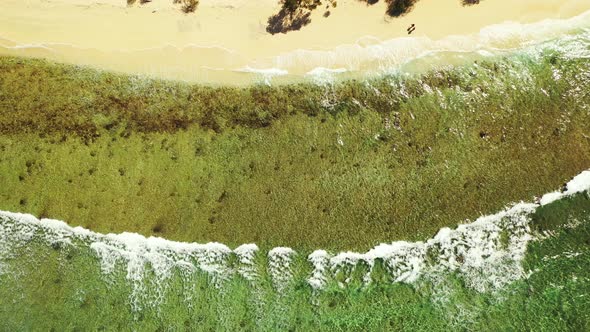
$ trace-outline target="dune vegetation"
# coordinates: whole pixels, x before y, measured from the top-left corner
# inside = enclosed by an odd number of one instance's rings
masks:
[[[304,83],[272,86],[212,87],[129,76],[36,60],[0,57],[0,209],[59,219],[103,233],[128,231],[192,242],[218,241],[232,246],[254,242],[265,248],[284,245],[296,248],[367,249],[383,241],[429,239],[438,229],[502,209],[508,203],[527,200],[553,189],[590,166],[590,61],[583,59],[570,59],[553,52],[536,57],[519,55],[408,76],[395,75],[360,81],[354,80],[323,85]]]

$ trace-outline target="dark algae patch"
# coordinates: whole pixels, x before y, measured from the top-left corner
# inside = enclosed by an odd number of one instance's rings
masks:
[[[531,199],[559,187],[571,177],[590,167],[590,61],[583,59],[568,59],[555,52],[535,58],[516,56],[404,77],[393,76],[320,85],[306,83],[272,86],[214,87],[141,78],[34,60],[0,57],[0,209],[63,220],[101,232],[134,232],[190,242],[218,241],[232,246],[253,242],[265,247],[286,245],[298,248],[367,249],[379,243],[401,239],[418,240],[430,238],[439,228],[500,210],[508,203]]]

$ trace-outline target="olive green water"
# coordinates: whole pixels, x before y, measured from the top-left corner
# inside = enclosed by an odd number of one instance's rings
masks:
[[[403,78],[393,76],[367,82],[355,81],[324,86],[309,84],[273,87],[211,88],[122,76],[30,60],[2,58],[0,125],[0,209],[62,220],[103,233],[128,231],[191,242],[217,241],[233,246],[253,242],[267,248],[284,245],[310,249],[365,250],[379,243],[402,239],[417,240],[430,238],[439,228],[499,210],[511,202],[526,201],[553,189],[590,166],[590,76],[590,62],[585,58],[572,58],[555,50],[542,55],[523,54],[469,66],[443,69],[422,76]]]
[[[293,280],[279,291],[264,268],[267,262],[264,257],[257,257],[256,267],[262,274],[253,282],[237,275],[219,283],[203,271],[190,272],[178,267],[163,282],[148,265],[140,283],[130,281],[125,265],[117,265],[111,273],[104,273],[95,252],[82,242],[74,241],[72,245],[47,245],[42,233],[31,239],[26,245],[12,251],[10,259],[4,259],[0,276],[0,329],[8,331],[19,330],[143,330],[248,331],[291,330],[436,330],[586,330],[590,325],[590,299],[590,275],[587,268],[590,261],[590,195],[582,193],[538,209],[531,217],[531,225],[537,236],[544,233],[543,240],[529,243],[527,258],[523,263],[526,274],[521,279],[498,290],[481,293],[469,288],[460,274],[444,274],[423,278],[413,284],[392,283],[382,265],[376,265],[371,272],[372,283],[366,284],[362,277],[368,270],[360,264],[348,275],[350,279],[343,288],[333,281],[320,291],[314,291],[307,281],[310,268],[301,255],[292,262]]]
[[[501,210],[506,205],[552,191],[590,165],[590,67],[588,43],[581,36],[546,48],[408,77],[402,75],[321,85],[307,84],[237,88],[214,88],[125,76],[34,60],[0,57],[0,210],[31,213],[41,218],[54,218],[101,233],[133,232],[189,242],[219,241],[233,247],[254,241],[262,248],[256,263],[261,275],[256,284],[237,275],[220,282],[203,271],[173,270],[164,283],[148,264],[139,284],[119,261],[107,274],[96,250],[75,237],[70,244],[50,243],[39,233],[23,246],[0,246],[0,330],[369,330],[587,330],[589,322],[588,194],[581,194],[543,207],[531,216],[532,229],[545,240],[529,243],[522,269],[531,275],[494,291],[478,292],[468,287],[462,274],[449,273],[410,284],[395,283],[376,265],[370,286],[363,282],[368,266],[354,267],[347,287],[341,288],[336,280],[318,293],[306,281],[312,269],[305,255],[316,249],[365,251],[381,242],[429,240],[440,228]],[[267,249],[283,245],[293,247],[298,253],[292,266],[293,282],[279,291],[267,271]]]

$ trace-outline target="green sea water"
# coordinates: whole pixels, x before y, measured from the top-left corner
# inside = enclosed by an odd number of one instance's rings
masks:
[[[413,242],[398,242],[359,253],[345,253],[359,243],[312,252],[306,244],[289,248],[249,245],[199,244],[144,237],[135,233],[106,234],[69,226],[62,222],[11,213],[0,214],[0,330],[107,330],[152,331],[167,330],[226,331],[341,330],[584,330],[590,329],[590,218],[590,197],[583,191],[545,205],[523,204],[465,225],[460,219],[437,227],[454,227]],[[458,78],[443,91],[419,79],[404,81],[403,75],[380,78],[347,95],[347,83],[310,88],[310,103],[317,102],[322,112],[338,117],[351,116],[356,101],[418,100],[418,104],[429,101],[449,111],[443,115],[453,120],[452,109],[477,114],[482,104],[491,110],[504,108],[510,100],[508,113],[515,113],[550,100],[576,115],[575,119],[588,119],[590,74],[588,30],[515,53],[504,59],[492,59],[485,64],[472,63],[447,70]],[[271,122],[288,115],[275,114],[268,119],[263,111],[256,115],[227,112],[217,125],[222,130],[230,130],[232,120],[253,131],[261,118]],[[22,198],[13,201],[9,193],[23,186],[18,177],[2,177],[3,205],[14,211],[23,209]],[[11,160],[11,141],[23,120],[17,117],[11,130],[9,121],[4,121],[3,160]],[[574,153],[586,150],[587,124],[579,124],[575,132],[580,145],[570,146]],[[374,82],[389,85],[396,92],[384,100],[374,96]],[[149,123],[131,117],[125,120],[137,126],[130,131],[148,132]],[[346,133],[332,139],[335,146],[351,142],[354,134]],[[56,128],[65,132],[80,127],[56,120]],[[356,149],[336,151],[345,157],[354,154]],[[49,185],[38,190],[50,198]],[[502,76],[493,74],[495,66],[502,67]],[[36,172],[34,162],[23,175]],[[577,168],[586,169],[582,155]],[[568,119],[558,126],[569,129]],[[358,193],[366,181],[353,188]],[[527,135],[535,135],[535,130],[526,129]],[[375,137],[368,145],[383,141]],[[7,165],[2,174],[13,172]],[[559,181],[569,180],[558,173]],[[549,158],[542,164],[556,163]]]
[[[39,221],[30,216],[1,214],[0,248],[2,252],[0,270],[0,329],[5,330],[136,330],[257,331],[280,330],[430,330],[462,329],[491,330],[534,329],[583,330],[590,326],[589,299],[590,275],[587,268],[590,258],[590,194],[583,192],[540,207],[524,205],[456,230],[450,234],[443,232],[426,244],[428,248],[420,267],[414,266],[417,255],[401,247],[373,261],[347,253],[338,255],[318,273],[319,260],[282,248],[273,252],[256,251],[254,247],[231,250],[220,244],[200,246],[138,237],[131,234],[105,236],[49,220]],[[403,272],[420,271],[415,279]],[[526,256],[514,255],[521,249],[526,249]]]

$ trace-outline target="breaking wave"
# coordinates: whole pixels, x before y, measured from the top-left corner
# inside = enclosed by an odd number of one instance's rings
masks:
[[[135,310],[140,310],[143,305],[157,306],[174,275],[180,275],[187,288],[190,284],[190,276],[196,273],[207,274],[215,288],[223,288],[225,282],[239,276],[255,287],[267,274],[275,291],[280,292],[302,279],[317,292],[331,284],[346,287],[352,283],[367,284],[380,281],[413,283],[423,278],[435,277],[445,273],[458,273],[472,289],[482,292],[497,290],[526,275],[520,263],[525,256],[527,245],[534,237],[529,226],[530,216],[537,208],[568,196],[590,190],[590,170],[583,172],[566,184],[562,190],[548,193],[533,203],[519,203],[497,214],[481,217],[471,223],[459,225],[456,229],[443,228],[431,239],[425,242],[407,242],[401,241],[379,245],[365,253],[347,252],[331,254],[324,250],[317,250],[305,257],[290,248],[278,247],[264,253],[254,244],[246,244],[233,249],[221,243],[198,244],[171,241],[156,237],[145,237],[136,233],[101,234],[79,227],[72,227],[61,221],[49,219],[38,219],[31,215],[0,211],[0,274],[10,274],[15,267],[10,264],[17,251],[36,241],[49,248],[90,249],[105,279],[122,269],[132,288],[130,302]],[[155,298],[148,294],[158,294]],[[377,278],[377,269],[381,274]]]

